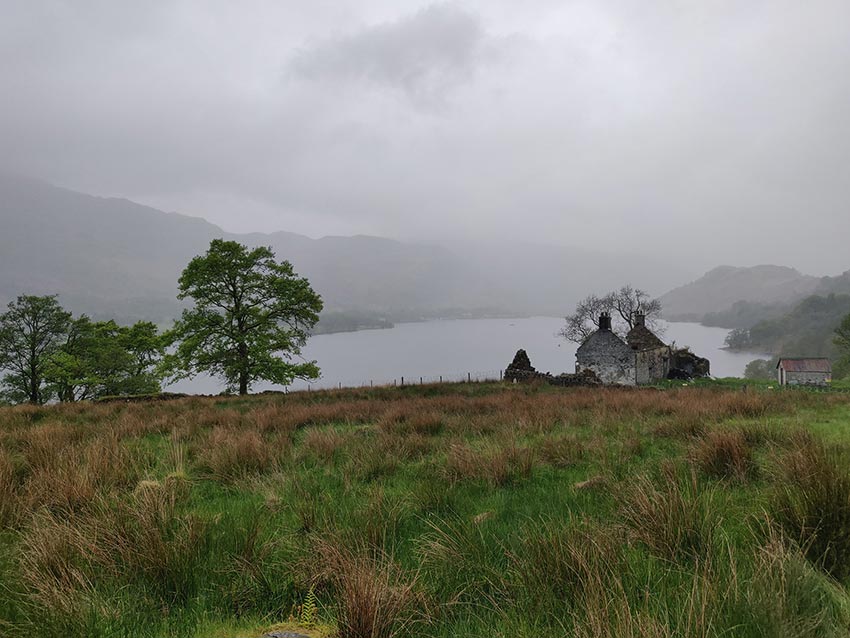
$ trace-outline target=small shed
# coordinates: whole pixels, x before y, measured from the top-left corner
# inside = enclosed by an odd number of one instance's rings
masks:
[[[831,382],[831,361],[827,358],[780,358],[777,364],[777,377],[780,385],[807,385],[824,386]]]

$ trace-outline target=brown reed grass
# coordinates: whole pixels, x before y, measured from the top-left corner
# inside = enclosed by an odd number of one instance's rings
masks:
[[[427,615],[425,600],[419,589],[418,574],[406,574],[389,555],[346,546],[337,540],[320,539],[316,543],[316,550],[319,560],[321,576],[332,584],[336,604],[337,632],[340,638],[393,638],[407,632],[414,621],[422,621]]]
[[[706,475],[714,478],[745,481],[756,476],[758,470],[752,447],[743,432],[729,429],[714,429],[692,446],[689,452],[689,457],[692,463],[702,472]]]
[[[198,445],[197,454],[199,467],[215,479],[225,482],[230,482],[254,474],[266,472],[277,466],[283,454],[289,451],[291,443],[288,437],[279,437],[273,440],[267,440],[256,430],[216,426],[203,443]]]

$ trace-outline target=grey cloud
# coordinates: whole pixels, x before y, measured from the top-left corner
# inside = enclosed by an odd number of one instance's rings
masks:
[[[488,53],[488,37],[478,16],[452,4],[434,4],[397,20],[363,28],[354,33],[316,42],[300,50],[289,64],[289,70],[298,77],[315,81],[340,82],[356,82],[365,81],[404,92],[418,102],[439,100],[445,92],[470,78],[474,73],[477,65]]]
[[[667,251],[702,265],[782,261],[820,275],[848,268],[845,237],[850,235],[850,7],[845,0],[684,3],[620,0],[529,1],[473,0],[437,5],[416,0],[363,0],[356,2],[185,0],[139,3],[82,0],[0,1],[0,80],[4,89],[0,125],[0,169],[27,174],[95,194],[120,195],[207,218],[234,231],[286,229],[310,235],[368,233],[408,238],[483,237],[601,246],[610,251]]]

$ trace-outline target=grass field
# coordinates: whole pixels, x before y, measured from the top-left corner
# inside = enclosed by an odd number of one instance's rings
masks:
[[[834,637],[850,635],[850,395],[711,386],[656,389],[565,389],[492,383],[403,387],[220,399],[196,398],[165,402],[0,408],[0,636],[250,637],[279,626],[308,635],[350,638],[402,636],[559,637]]]

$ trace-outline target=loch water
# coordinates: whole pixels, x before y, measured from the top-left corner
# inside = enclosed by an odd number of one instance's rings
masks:
[[[309,384],[314,389],[400,383],[414,383],[445,380],[496,378],[512,359],[517,349],[525,348],[535,369],[555,374],[574,371],[576,345],[556,335],[563,325],[563,319],[550,317],[443,320],[398,324],[393,328],[321,335],[310,338],[302,353],[304,360],[316,360],[322,371],[322,378]],[[724,349],[726,329],[705,327],[697,323],[664,323],[663,338],[665,342],[690,347],[697,354],[710,359],[712,375],[717,377],[742,376],[746,364],[760,354],[731,352]],[[169,391],[203,394],[214,394],[222,391],[223,385],[216,379],[200,376],[169,386]],[[283,389],[269,384],[256,384],[251,390]],[[308,384],[298,380],[289,389],[306,389]]]

